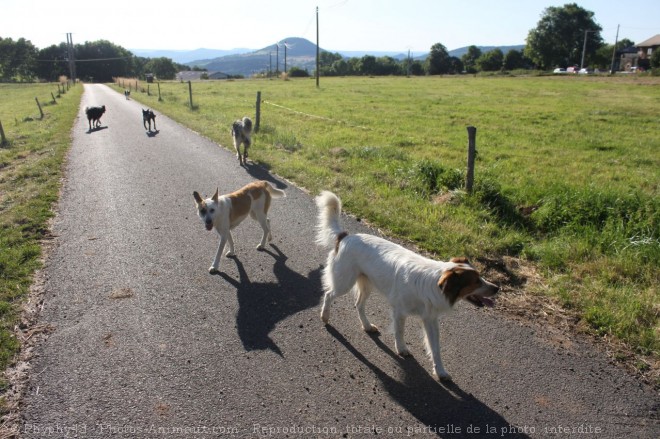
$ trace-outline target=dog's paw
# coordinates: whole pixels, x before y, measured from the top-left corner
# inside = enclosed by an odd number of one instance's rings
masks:
[[[216,275],[214,274],[219,274],[220,272],[217,268],[212,266],[212,267],[209,268],[209,274]]]
[[[328,311],[325,309],[323,309],[321,313],[320,317],[323,323],[327,325],[329,322],[329,311]]]
[[[263,247],[260,243],[256,248],[259,251],[263,251],[264,249],[264,245]]]
[[[442,382],[449,382],[453,381],[453,380],[450,374],[449,374],[444,370],[436,370],[435,369],[434,374],[437,379]]]
[[[407,347],[402,348],[404,349],[397,349],[397,352],[399,356],[404,357],[410,357],[411,355],[411,354]]]
[[[236,256],[234,252],[230,251],[228,251],[225,255],[225,257],[230,258],[234,257]]]
[[[363,330],[368,333],[379,333],[380,331],[378,327],[372,324],[371,324],[367,327],[363,327]]]

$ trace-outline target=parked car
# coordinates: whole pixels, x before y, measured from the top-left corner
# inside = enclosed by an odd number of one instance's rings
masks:
[[[555,74],[565,74],[567,73],[566,69],[562,68],[557,68],[552,72]]]

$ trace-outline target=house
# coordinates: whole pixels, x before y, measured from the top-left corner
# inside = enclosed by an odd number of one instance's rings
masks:
[[[637,67],[645,70],[650,69],[650,60],[652,53],[656,50],[660,50],[660,33],[642,42],[637,44],[638,54]]]

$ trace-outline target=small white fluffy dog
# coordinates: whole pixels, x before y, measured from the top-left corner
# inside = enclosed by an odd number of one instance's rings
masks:
[[[217,275],[222,252],[226,244],[229,243],[229,250],[226,254],[227,258],[234,255],[234,245],[231,230],[237,226],[249,215],[260,224],[263,230],[263,236],[257,249],[262,250],[268,241],[272,240],[270,229],[270,221],[267,216],[272,198],[286,197],[285,192],[275,188],[265,181],[259,181],[248,184],[239,190],[229,194],[220,196],[217,188],[212,198],[202,199],[197,191],[193,193],[199,216],[205,224],[206,229],[210,231],[215,228],[221,238],[215,258],[212,265],[209,269],[209,273]]]
[[[334,299],[347,293],[356,286],[356,307],[363,330],[376,333],[379,329],[370,323],[365,312],[365,304],[372,290],[378,291],[386,297],[392,309],[396,352],[402,356],[410,356],[409,351],[403,339],[406,318],[411,315],[419,316],[423,323],[426,345],[433,362],[434,373],[440,379],[447,380],[452,379],[441,364],[438,319],[441,313],[448,312],[458,300],[465,299],[478,306],[493,306],[494,302],[490,298],[498,292],[499,288],[481,277],[465,258],[455,258],[448,262],[435,261],[421,256],[392,242],[372,235],[362,234],[349,235],[340,225],[341,201],[335,194],[324,190],[315,200],[318,207],[317,243],[330,249],[326,266],[323,271],[322,279],[325,292],[321,314],[322,321],[327,324],[329,320],[330,307]]]

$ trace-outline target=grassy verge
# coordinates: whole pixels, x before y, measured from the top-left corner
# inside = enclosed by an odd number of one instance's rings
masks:
[[[188,83],[162,82],[160,100],[156,86],[151,84],[149,94],[133,92],[132,97],[224,145],[231,145],[229,123],[245,115],[254,115],[257,90],[262,92],[261,131],[255,136],[250,158],[314,192],[324,188],[339,192],[348,210],[442,258],[461,254],[476,258],[518,257],[535,265],[544,277],[544,287],[532,292],[551,295],[576,312],[594,332],[624,341],[637,353],[658,358],[660,351],[659,296],[660,268],[660,136],[656,128],[660,115],[660,90],[658,78],[457,77],[453,78],[323,78],[318,90],[313,80],[251,80],[193,83],[193,108],[189,108]],[[464,173],[468,124],[478,127],[476,188],[470,196],[461,191]]]
[[[58,197],[63,161],[71,140],[71,128],[79,107],[82,86],[73,87],[63,94],[53,104],[51,93],[57,95],[57,84],[0,84],[2,103],[0,107],[0,117],[8,143],[0,147],[0,370],[5,370],[20,346],[12,331],[19,320],[22,301],[29,289],[34,271],[41,266],[41,251],[40,242],[48,233],[48,220],[53,214],[52,208]],[[42,119],[34,97],[40,100],[44,114]],[[0,380],[0,391],[6,385]]]

